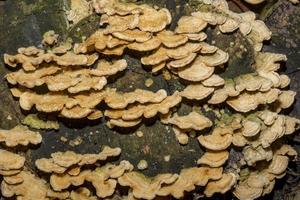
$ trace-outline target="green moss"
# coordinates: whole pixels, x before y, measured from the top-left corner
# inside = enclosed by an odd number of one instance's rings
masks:
[[[247,116],[247,119],[253,121],[257,122],[261,122],[262,121],[258,118],[257,113],[253,113],[255,114],[251,114]]]
[[[40,6],[38,3],[28,4],[26,2],[22,1],[20,1],[20,7],[25,15],[29,15],[32,14],[33,11],[37,10]]]
[[[239,177],[240,181],[244,181],[245,180],[249,177],[250,173],[250,172],[249,168],[245,168],[241,170],[240,173],[240,179]]]
[[[221,117],[218,121],[217,124],[219,123],[226,124],[226,125],[231,123],[235,117],[230,113],[225,113],[224,114],[223,113]]]
[[[100,20],[100,16],[95,14],[93,14],[83,19],[76,24],[68,31],[68,36],[66,37],[70,37],[76,42],[80,42],[82,41],[82,37],[87,37],[89,36],[97,30],[99,25],[98,25]]]
[[[204,4],[202,1],[198,0],[191,0],[188,5],[190,6],[186,6],[185,10],[186,12],[186,14],[191,14],[189,13],[197,11],[208,12],[212,12],[216,13],[221,16],[229,17],[226,13],[222,12],[221,12],[217,9],[211,5]]]
[[[39,129],[53,129],[58,130],[59,128],[59,123],[57,121],[45,120],[39,118],[37,114],[29,114],[22,120],[22,124],[26,125],[32,128]]]

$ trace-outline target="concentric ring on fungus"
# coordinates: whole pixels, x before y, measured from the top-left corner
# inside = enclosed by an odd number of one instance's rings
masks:
[[[133,127],[157,116],[162,123],[170,126],[175,130],[178,141],[183,145],[188,143],[189,136],[199,133],[198,140],[200,145],[207,150],[198,161],[199,166],[183,169],[179,174],[165,173],[150,178],[134,170],[134,166],[124,159],[117,164],[103,163],[109,157],[117,157],[122,152],[120,148],[105,147],[99,154],[78,154],[72,151],[52,153],[50,157],[36,160],[35,164],[40,171],[50,174],[50,183],[34,174],[24,166],[25,158],[5,150],[0,150],[4,160],[0,158],[0,173],[3,177],[1,192],[4,197],[16,197],[22,199],[93,199],[110,197],[114,194],[118,185],[128,187],[127,199],[153,199],[158,196],[184,197],[185,193],[194,191],[198,187],[203,187],[205,196],[210,197],[216,193],[225,193],[231,190],[236,197],[242,200],[258,198],[271,192],[275,183],[275,179],[282,178],[285,174],[289,158],[298,155],[295,151],[279,139],[294,132],[300,124],[300,120],[278,113],[294,104],[295,92],[284,89],[291,82],[286,75],[279,75],[280,62],[285,61],[287,56],[281,54],[261,52],[263,41],[270,39],[271,32],[262,21],[255,19],[255,13],[249,12],[240,14],[230,11],[225,0],[206,0],[201,2],[214,9],[210,11],[197,11],[181,18],[175,31],[167,30],[172,20],[170,12],[165,8],[153,8],[148,5],[122,3],[115,0],[93,0],[91,4],[97,14],[101,14],[101,28],[84,41],[61,53],[49,52],[34,47],[20,48],[17,55],[4,55],[5,64],[14,68],[21,66],[18,71],[7,74],[6,79],[13,86],[11,90],[14,97],[19,98],[21,108],[28,111],[35,107],[38,112],[55,114],[63,118],[95,120],[105,116],[108,128],[119,127]],[[120,92],[108,86],[107,80],[128,67],[125,59],[105,60],[111,56],[124,56],[128,49],[141,55],[141,63],[152,68],[152,72],[168,71],[178,78],[184,80],[185,88],[172,94],[162,89],[153,92],[136,88],[133,92]],[[230,57],[228,53],[214,45],[205,42],[207,36],[204,32],[208,26],[214,26],[222,33],[240,32],[253,47],[255,60],[254,68],[256,72],[225,80],[218,75],[216,68],[224,67]],[[42,141],[39,134],[20,127],[10,130],[0,130],[0,142],[9,147],[31,143],[36,145]],[[235,163],[236,167],[223,167],[230,157],[230,148],[238,147],[242,158]],[[194,106],[193,111],[185,115],[177,113],[176,107],[188,99]],[[54,45],[58,36],[52,31],[44,41],[44,45]],[[214,112],[217,117],[213,120],[208,118],[205,112],[200,112],[199,106],[205,110]],[[215,104],[232,108],[230,115],[214,107]],[[47,86],[48,91],[44,93],[37,93],[35,88],[42,85]],[[95,194],[83,186],[88,181],[95,189]],[[247,169],[249,173],[245,176],[240,169]],[[80,188],[75,190],[69,189],[72,185]],[[99,103],[104,103],[107,107],[98,107]],[[97,68],[90,67],[97,63]],[[20,136],[21,130],[26,132]],[[247,1],[257,3],[261,1]],[[256,167],[258,160],[260,165]]]

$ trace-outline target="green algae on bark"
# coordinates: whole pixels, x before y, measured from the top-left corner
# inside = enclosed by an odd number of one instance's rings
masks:
[[[58,121],[46,120],[41,119],[37,114],[29,114],[22,120],[22,124],[23,124],[32,128],[37,129],[48,129],[46,130],[53,129],[57,130],[59,129],[59,125]]]

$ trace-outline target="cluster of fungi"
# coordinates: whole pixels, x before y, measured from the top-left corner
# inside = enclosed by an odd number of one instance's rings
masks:
[[[166,29],[172,20],[170,12],[164,8],[118,2],[117,0],[93,0],[91,4],[95,12],[101,15],[101,28],[80,44],[58,44],[58,35],[51,31],[45,34],[43,43],[47,50],[35,47],[19,48],[16,55],[5,54],[4,59],[7,65],[14,68],[21,66],[17,71],[7,74],[6,79],[10,83],[12,95],[19,100],[20,106],[23,110],[29,111],[35,108],[38,112],[56,114],[59,118],[95,120],[104,117],[108,127],[134,127],[146,120],[156,116],[164,124],[172,127],[180,144],[187,144],[191,133],[210,128],[210,133],[198,137],[199,144],[207,150],[197,161],[199,166],[183,169],[177,174],[170,173],[160,174],[154,177],[147,177],[134,170],[134,166],[124,159],[118,164],[104,163],[110,157],[118,157],[122,149],[105,146],[99,154],[80,154],[70,151],[53,153],[47,158],[42,158],[35,161],[36,168],[45,175],[40,176],[31,171],[25,164],[25,158],[22,152],[14,153],[9,150],[19,145],[38,144],[42,142],[41,135],[23,126],[18,126],[11,130],[0,130],[0,140],[7,149],[0,150],[0,175],[4,178],[0,186],[3,197],[16,197],[21,200],[44,199],[88,199],[109,198],[114,194],[118,185],[128,187],[128,194],[123,199],[153,199],[160,196],[184,197],[185,193],[194,191],[196,187],[201,187],[205,196],[210,197],[217,193],[232,191],[235,196],[242,200],[255,199],[271,192],[277,180],[285,175],[289,160],[297,156],[296,150],[279,139],[295,132],[300,120],[279,113],[284,109],[289,108],[294,102],[295,92],[286,89],[290,82],[289,76],[278,73],[280,62],[287,60],[285,55],[261,51],[264,40],[270,39],[271,33],[263,22],[255,19],[255,14],[251,12],[237,13],[230,11],[225,0],[202,1],[211,10],[194,12],[189,16],[181,17],[174,32]],[[120,92],[115,88],[108,87],[108,78],[127,69],[126,59],[116,59],[126,54],[128,50],[138,57],[144,66],[151,69],[152,73],[160,73],[163,69],[168,71],[186,84],[184,89],[170,94],[163,88],[155,92],[139,89],[129,92]],[[227,34],[238,31],[248,40],[253,47],[255,54],[254,72],[225,80],[215,72],[215,68],[223,68],[229,59],[229,54],[216,46],[207,43],[205,30],[210,25],[219,30],[220,34]],[[176,111],[176,107],[186,100],[196,103],[195,108],[189,114],[181,116]],[[229,168],[224,168],[233,147],[242,153],[240,160]],[[199,110],[199,106],[216,113],[216,119],[212,120]],[[230,115],[214,105],[230,106],[234,112]],[[84,186],[85,181],[91,183],[95,190],[95,194]],[[36,87],[46,85],[48,90],[37,92]],[[101,102],[106,104],[106,110],[100,110],[98,106]],[[78,189],[69,189],[74,185]]]

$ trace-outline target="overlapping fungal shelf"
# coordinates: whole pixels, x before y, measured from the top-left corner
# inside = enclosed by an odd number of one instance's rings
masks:
[[[286,89],[290,82],[289,76],[279,73],[280,63],[286,61],[286,56],[281,54],[262,52],[263,41],[271,39],[271,33],[262,20],[257,20],[253,12],[237,13],[230,11],[225,0],[201,1],[212,9],[208,11],[197,11],[180,18],[174,31],[168,30],[168,25],[173,21],[170,12],[165,8],[154,8],[148,5],[122,3],[115,0],[94,0],[90,3],[95,12],[101,15],[100,28],[83,42],[73,45],[69,43],[58,43],[58,35],[52,31],[45,34],[43,44],[48,47],[44,49],[33,47],[19,48],[16,55],[5,54],[4,59],[7,65],[17,70],[7,74],[6,78],[11,86],[12,95],[18,99],[22,109],[28,111],[34,108],[39,112],[57,114],[57,117],[94,120],[105,117],[108,127],[134,127],[146,120],[158,116],[162,123],[173,128],[177,139],[181,145],[187,144],[192,133],[210,129],[208,133],[198,135],[199,144],[207,151],[198,159],[197,166],[181,170],[178,174],[166,173],[149,178],[134,170],[134,166],[124,159],[117,164],[103,163],[110,157],[118,157],[122,149],[106,147],[98,154],[80,154],[70,151],[52,153],[49,157],[36,160],[35,164],[38,170],[46,174],[45,179],[33,173],[25,165],[25,157],[7,150],[0,151],[0,169],[0,173],[3,177],[1,192],[4,197],[11,197],[15,196],[19,199],[94,199],[112,197],[118,185],[128,188],[126,199],[154,199],[159,196],[170,196],[180,199],[188,192],[192,192],[200,186],[204,195],[210,197],[217,193],[233,192],[236,197],[242,200],[255,199],[271,192],[276,181],[285,175],[289,160],[297,156],[296,150],[279,139],[287,135],[291,135],[298,127],[300,120],[279,113],[294,103],[295,92]],[[123,71],[129,66],[123,57],[129,50],[133,56],[136,52],[141,63],[155,73],[167,70],[179,79],[184,80],[185,88],[170,95],[163,88],[155,92],[136,88],[133,92],[120,92],[113,88],[107,86],[107,79]],[[215,27],[222,34],[228,34],[238,31],[251,43],[255,52],[254,68],[255,72],[238,76],[232,79],[224,79],[216,73],[216,68],[225,67],[230,55],[215,45],[207,43],[205,30],[209,26]],[[0,142],[7,147],[14,147],[18,145],[39,144],[42,140],[41,135],[23,127],[17,127],[11,130],[0,130]],[[189,100],[204,109],[215,113],[216,119],[212,120],[195,107],[192,112],[183,116],[178,114],[175,108],[185,101]],[[233,148],[243,156],[235,164],[228,165]],[[85,187],[85,182],[90,182],[96,193]],[[106,109],[102,110],[97,107],[101,103],[106,103]],[[37,86],[47,86],[43,92],[37,91]],[[230,114],[224,112],[224,106],[233,109]]]

